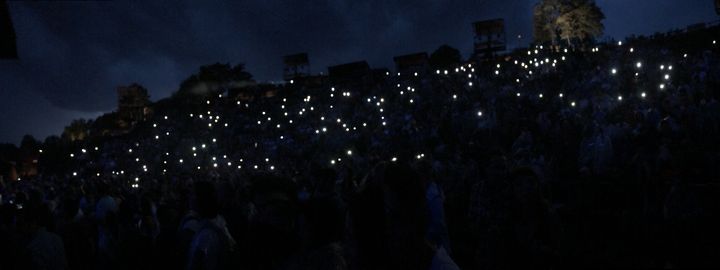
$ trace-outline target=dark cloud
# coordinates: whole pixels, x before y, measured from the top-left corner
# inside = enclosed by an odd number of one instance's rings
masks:
[[[488,0],[371,0],[367,1],[329,0],[292,1],[288,0],[239,1],[39,1],[13,1],[9,3],[18,38],[20,61],[0,61],[0,141],[18,142],[22,134],[29,133],[41,138],[60,131],[72,118],[92,116],[113,110],[116,102],[115,87],[137,82],[147,87],[153,99],[166,97],[176,90],[180,82],[201,65],[216,62],[245,63],[248,70],[259,80],[275,80],[281,77],[281,55],[308,51],[313,72],[325,72],[326,66],[364,59],[374,66],[392,67],[392,56],[419,51],[431,51],[445,43],[460,49],[467,57],[472,46],[471,21],[500,17],[505,18],[509,44],[514,47],[530,41],[533,0],[492,1]],[[650,33],[696,22],[716,19],[711,1],[651,0],[620,1],[597,0],[608,16],[606,23],[609,35],[619,37],[634,33]],[[519,41],[513,37],[521,33],[525,38]]]

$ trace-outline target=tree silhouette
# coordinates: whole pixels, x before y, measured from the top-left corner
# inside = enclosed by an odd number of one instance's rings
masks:
[[[250,73],[246,72],[243,64],[232,66],[228,63],[224,64],[218,63],[209,65],[201,66],[198,73],[192,75],[181,83],[180,89],[176,92],[176,96],[185,96],[217,94],[237,85],[251,80],[252,76]]]
[[[579,42],[590,41],[602,35],[604,30],[602,21],[605,17],[603,13],[593,0],[542,0],[534,7],[534,35],[536,43],[551,43],[556,46],[559,40],[563,40],[570,46],[574,46]]]
[[[450,69],[456,67],[462,61],[460,51],[448,45],[442,45],[431,54],[429,60],[430,65],[435,69]]]
[[[91,124],[91,120],[81,119],[74,119],[70,125],[65,127],[62,137],[71,141],[84,140],[88,135]]]
[[[574,46],[576,42],[581,42],[593,40],[603,34],[604,28],[602,21],[605,17],[603,13],[593,0],[576,0],[569,2],[564,11],[557,19],[557,24],[560,31],[560,38],[566,41],[570,46]]]
[[[563,3],[559,0],[542,0],[535,5],[533,12],[534,16],[533,21],[535,43],[551,43],[555,45],[557,41],[556,37],[558,36],[559,28],[556,22],[557,19],[561,14]]]

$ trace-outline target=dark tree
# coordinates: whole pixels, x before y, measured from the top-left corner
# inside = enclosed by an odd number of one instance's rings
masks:
[[[39,149],[40,143],[39,141],[35,139],[32,135],[27,134],[25,135],[24,135],[21,141],[20,147],[23,151],[28,150],[32,151],[36,151]]]
[[[435,69],[448,69],[453,68],[460,64],[462,60],[461,56],[460,51],[454,48],[447,45],[442,45],[430,55],[429,61],[431,66]]]
[[[536,43],[549,43],[556,44],[559,29],[556,22],[557,19],[560,15],[563,4],[563,0],[542,0],[536,4],[533,11],[533,30],[534,38]]]
[[[551,43],[555,46],[559,40],[564,40],[569,46],[574,46],[580,42],[591,41],[599,37],[603,34],[604,28],[602,21],[605,17],[603,13],[593,0],[541,0],[535,7],[533,12],[534,32],[535,43]]]
[[[64,131],[62,135],[63,138],[72,141],[80,141],[85,139],[88,135],[90,127],[92,123],[92,120],[81,119],[77,119],[72,121],[70,125],[65,127]]]
[[[190,96],[205,95],[221,93],[228,89],[252,80],[252,75],[246,71],[243,64],[232,66],[228,63],[224,64],[218,63],[209,65],[201,66],[198,73],[192,75],[181,83],[180,88],[175,95],[183,97]]]
[[[568,45],[573,46],[580,42],[592,41],[603,34],[604,28],[602,21],[605,17],[603,13],[593,0],[574,0],[567,3],[562,14],[557,18],[557,22],[560,32],[560,38],[568,43]]]

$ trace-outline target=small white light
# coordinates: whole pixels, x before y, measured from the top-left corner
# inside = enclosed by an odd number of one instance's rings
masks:
[[[645,98],[646,97],[646,93],[644,92],[642,92],[641,95],[642,98]]]
[[[477,114],[478,116],[482,116],[482,112],[480,111],[478,111]]]
[[[572,103],[571,101],[571,106],[574,107],[575,107],[576,103],[573,101]]]
[[[612,74],[616,74],[617,72],[617,71],[614,67],[611,71]]]
[[[637,68],[641,68],[642,67],[642,63],[641,62],[637,62],[636,65]]]
[[[622,101],[622,96],[618,96],[618,101]]]

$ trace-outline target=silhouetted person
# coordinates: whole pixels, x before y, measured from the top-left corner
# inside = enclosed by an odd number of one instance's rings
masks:
[[[231,238],[226,226],[225,221],[218,213],[219,209],[216,192],[213,184],[206,182],[195,182],[192,200],[193,204],[193,209],[197,215],[197,224],[194,226],[196,231],[190,243],[188,254],[187,269],[203,269],[207,270],[220,269],[226,269],[228,266],[230,253],[234,245],[234,240]]]
[[[443,248],[432,245],[426,238],[429,218],[426,197],[426,185],[418,173],[406,164],[391,163],[385,169],[380,182],[376,179],[371,179],[368,184],[353,203],[353,226],[359,254],[359,259],[362,269],[459,269]]]
[[[303,269],[332,270],[340,270],[349,269],[344,256],[345,251],[341,242],[343,239],[345,224],[345,213],[340,207],[340,202],[330,197],[323,198],[312,198],[304,207],[305,228],[304,232],[308,235],[306,244],[307,250],[291,263],[290,269],[299,270]]]
[[[20,265],[19,269],[52,270],[61,270],[67,268],[67,264],[63,242],[58,235],[47,230],[47,220],[51,219],[51,214],[45,205],[36,203],[25,205],[19,211],[17,219],[17,227],[24,240],[22,243],[22,252]]]

